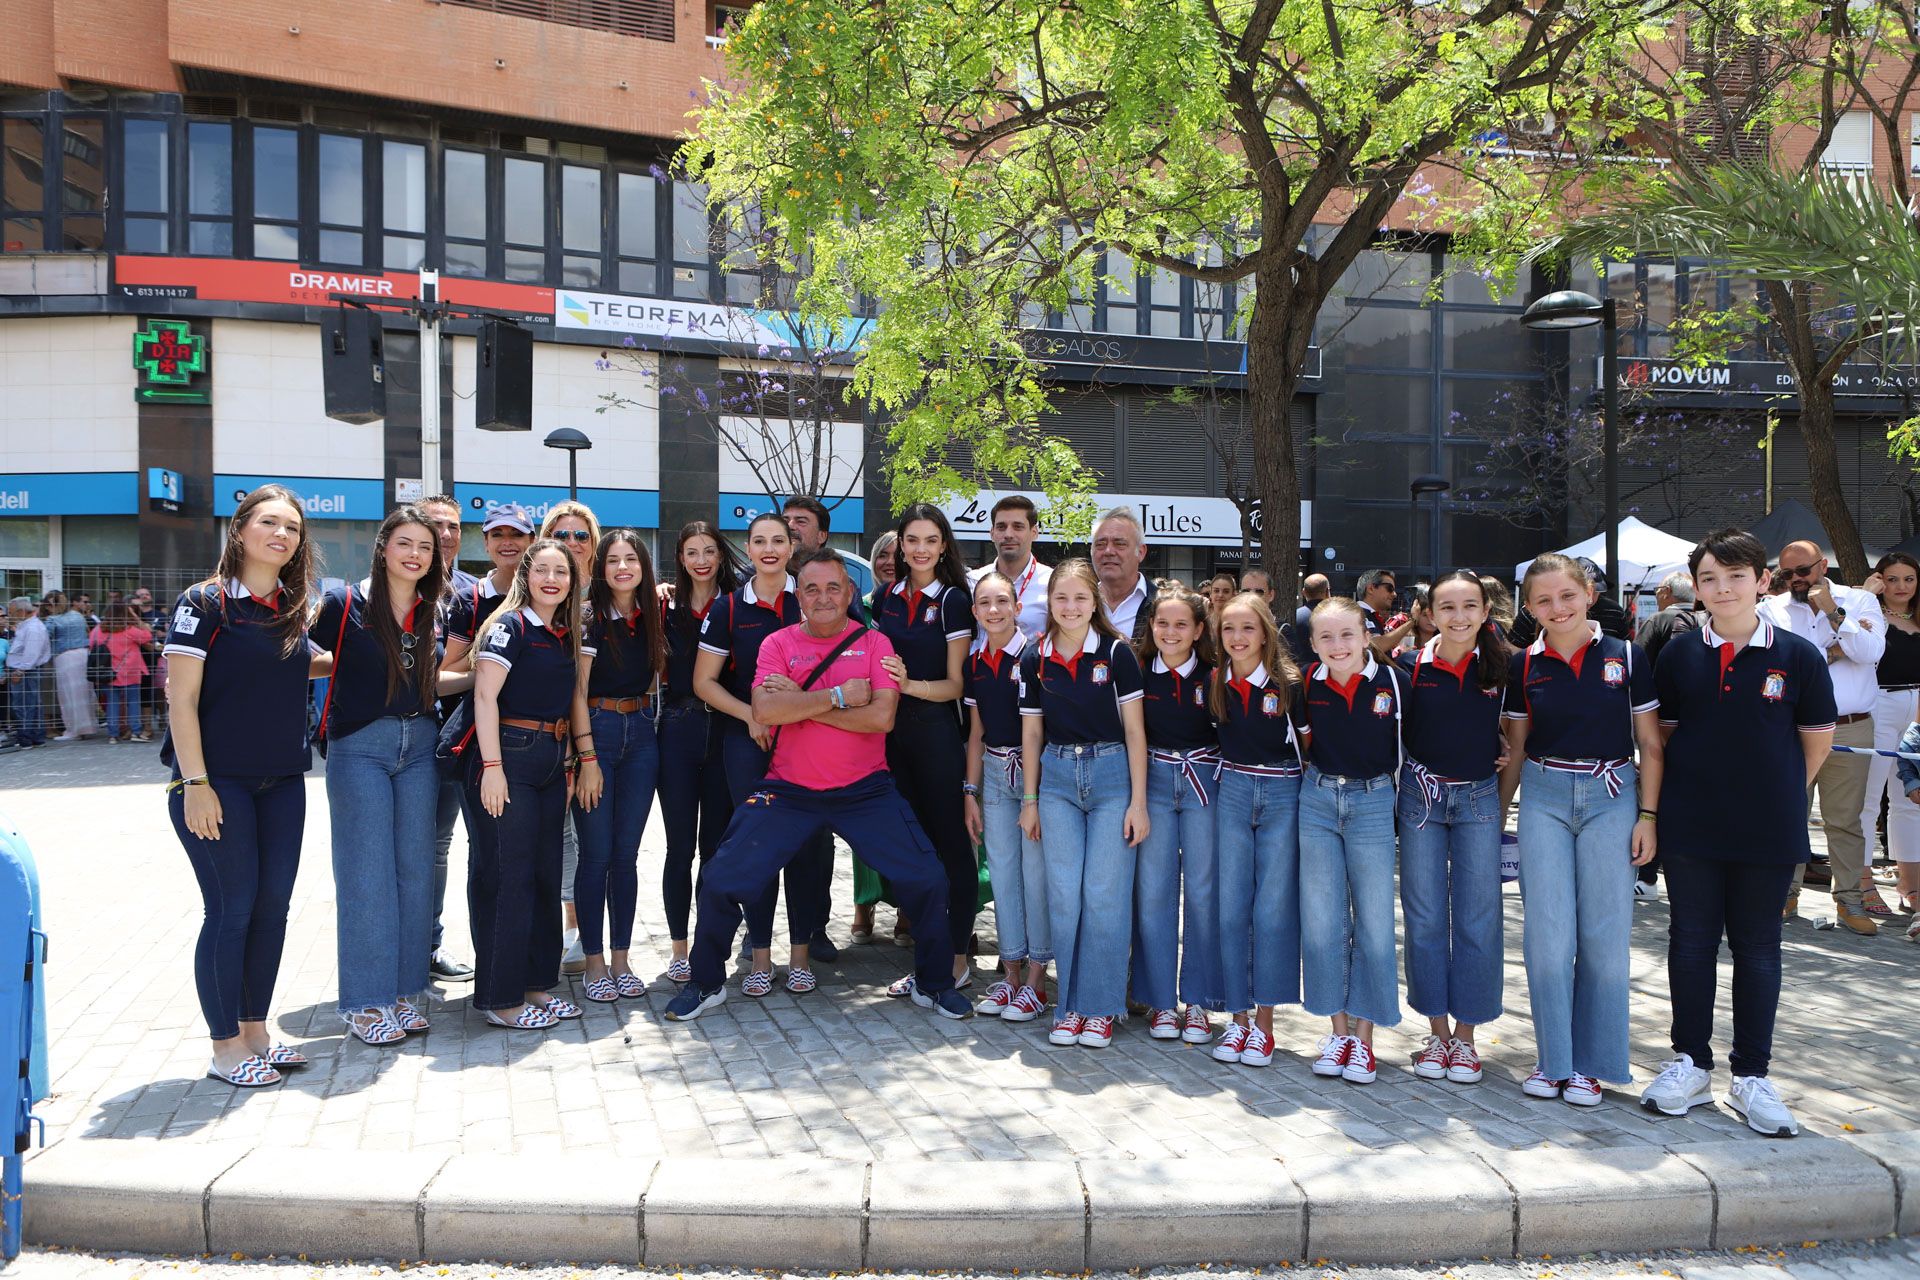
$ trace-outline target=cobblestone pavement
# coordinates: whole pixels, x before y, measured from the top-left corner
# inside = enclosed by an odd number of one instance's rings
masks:
[[[491,1030],[468,1006],[464,986],[444,988],[431,1032],[394,1051],[349,1040],[334,1011],[334,914],[325,792],[318,770],[309,782],[309,824],[275,1013],[276,1035],[304,1045],[314,1064],[277,1089],[238,1092],[202,1076],[208,1058],[190,974],[200,900],[163,812],[162,772],[151,747],[84,742],[0,757],[0,806],[27,834],[41,866],[50,934],[53,1097],[41,1106],[52,1138],[150,1137],[441,1153],[596,1151],[635,1156],[757,1156],[808,1153],[856,1159],[1117,1159],[1218,1154],[1295,1156],[1410,1147],[1437,1154],[1486,1148],[1633,1146],[1751,1135],[1723,1105],[1657,1123],[1618,1093],[1593,1110],[1524,1099],[1517,1087],[1534,1063],[1520,950],[1520,899],[1508,890],[1508,1014],[1481,1033],[1487,1081],[1467,1088],[1417,1080],[1408,1065],[1423,1023],[1411,1018],[1380,1034],[1381,1078],[1364,1089],[1311,1076],[1306,1065],[1324,1025],[1295,1011],[1279,1019],[1280,1057],[1265,1071],[1215,1064],[1205,1048],[1150,1041],[1136,1021],[1105,1051],[1046,1046],[1046,1023],[945,1022],[882,994],[883,983],[908,970],[910,952],[885,944],[849,948],[812,995],[731,1000],[690,1027],[662,1021],[669,985],[656,976],[645,1000],[586,1006],[586,1018],[544,1035]],[[1892,927],[1873,940],[1813,928],[1810,917],[1829,911],[1825,893],[1810,890],[1788,935],[1776,1078],[1812,1133],[1920,1127],[1920,993],[1910,979],[1919,953]],[[1666,1055],[1665,906],[1637,908],[1633,963],[1635,1076],[1643,1083]],[[669,955],[657,885],[661,832],[656,818],[644,846],[635,970],[658,974]],[[464,951],[463,852],[457,837],[447,936]],[[852,898],[843,850],[832,935],[845,941]],[[990,954],[991,914],[979,926]]]
[[[1768,1250],[1642,1255],[1590,1255],[1575,1259],[1546,1257],[1495,1262],[1386,1266],[1298,1265],[1290,1267],[1131,1270],[1124,1280],[1250,1280],[1257,1276],[1291,1276],[1306,1280],[1642,1280],[1646,1277],[1672,1277],[1676,1280],[1909,1280],[1920,1272],[1920,1241],[1910,1238],[1859,1245],[1824,1245]],[[481,1263],[429,1265],[308,1264],[296,1261],[108,1256],[31,1248],[8,1270],[39,1280],[151,1280],[156,1277],[192,1276],[194,1280],[363,1280],[410,1272],[460,1280],[497,1280],[502,1271],[524,1280],[609,1280],[626,1275],[672,1276],[677,1280],[756,1280],[774,1273],[729,1271],[635,1272],[617,1268],[519,1267]],[[1080,1273],[1104,1280],[1123,1280],[1122,1272]],[[919,1272],[889,1272],[899,1280],[925,1280]]]

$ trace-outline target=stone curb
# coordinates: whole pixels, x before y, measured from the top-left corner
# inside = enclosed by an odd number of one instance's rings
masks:
[[[1253,1265],[1320,1259],[1387,1263],[1868,1239],[1920,1225],[1920,1130],[1779,1142],[1738,1140],[1646,1149],[1533,1148],[1440,1158],[1407,1150],[1291,1160],[1201,1158],[1152,1161],[999,1162],[635,1159],[570,1156],[430,1156],[131,1140],[63,1140],[26,1166],[25,1239],[36,1244],[175,1254],[307,1255],[311,1259],[482,1260],[777,1268],[804,1271],[891,1269],[1077,1270],[1225,1262]]]

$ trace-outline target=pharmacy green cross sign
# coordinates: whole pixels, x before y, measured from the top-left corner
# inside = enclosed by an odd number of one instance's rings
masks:
[[[207,343],[204,337],[193,332],[185,320],[152,319],[133,336],[133,358],[137,376],[136,401],[140,403],[209,404],[211,396]]]

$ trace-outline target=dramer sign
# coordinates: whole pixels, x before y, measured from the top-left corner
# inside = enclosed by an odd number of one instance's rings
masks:
[[[1118,506],[1130,506],[1150,545],[1237,546],[1241,540],[1240,511],[1229,499],[1205,496],[1097,493],[1090,498],[1097,512]],[[974,496],[949,499],[943,508],[959,539],[991,539],[991,507],[1008,492],[982,490]],[[1301,545],[1311,542],[1311,502],[1301,502]],[[1260,526],[1255,512],[1255,530]],[[1046,517],[1042,500],[1042,521]]]

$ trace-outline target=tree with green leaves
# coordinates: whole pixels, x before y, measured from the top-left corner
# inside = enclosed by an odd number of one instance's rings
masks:
[[[1127,286],[1138,267],[1160,268],[1232,296],[1244,343],[1255,482],[1263,512],[1263,563],[1284,601],[1296,594],[1299,488],[1287,418],[1321,310],[1343,274],[1383,228],[1427,216],[1483,255],[1521,247],[1552,217],[1584,154],[1605,147],[1645,106],[1623,67],[1680,7],[1656,0],[986,0],[767,0],[728,34],[726,80],[712,85],[683,158],[721,207],[755,207],[802,275],[800,299],[815,315],[854,315],[870,300],[878,315],[859,360],[855,386],[890,416],[887,469],[894,503],[943,495],[994,474],[1061,492],[1089,486],[1072,452],[1038,432],[1046,390],[1019,336],[1045,311],[1066,312],[1087,301],[1101,278]],[[952,442],[965,442],[969,476],[952,465]],[[1433,191],[1414,203],[1403,200],[1416,180]]]

